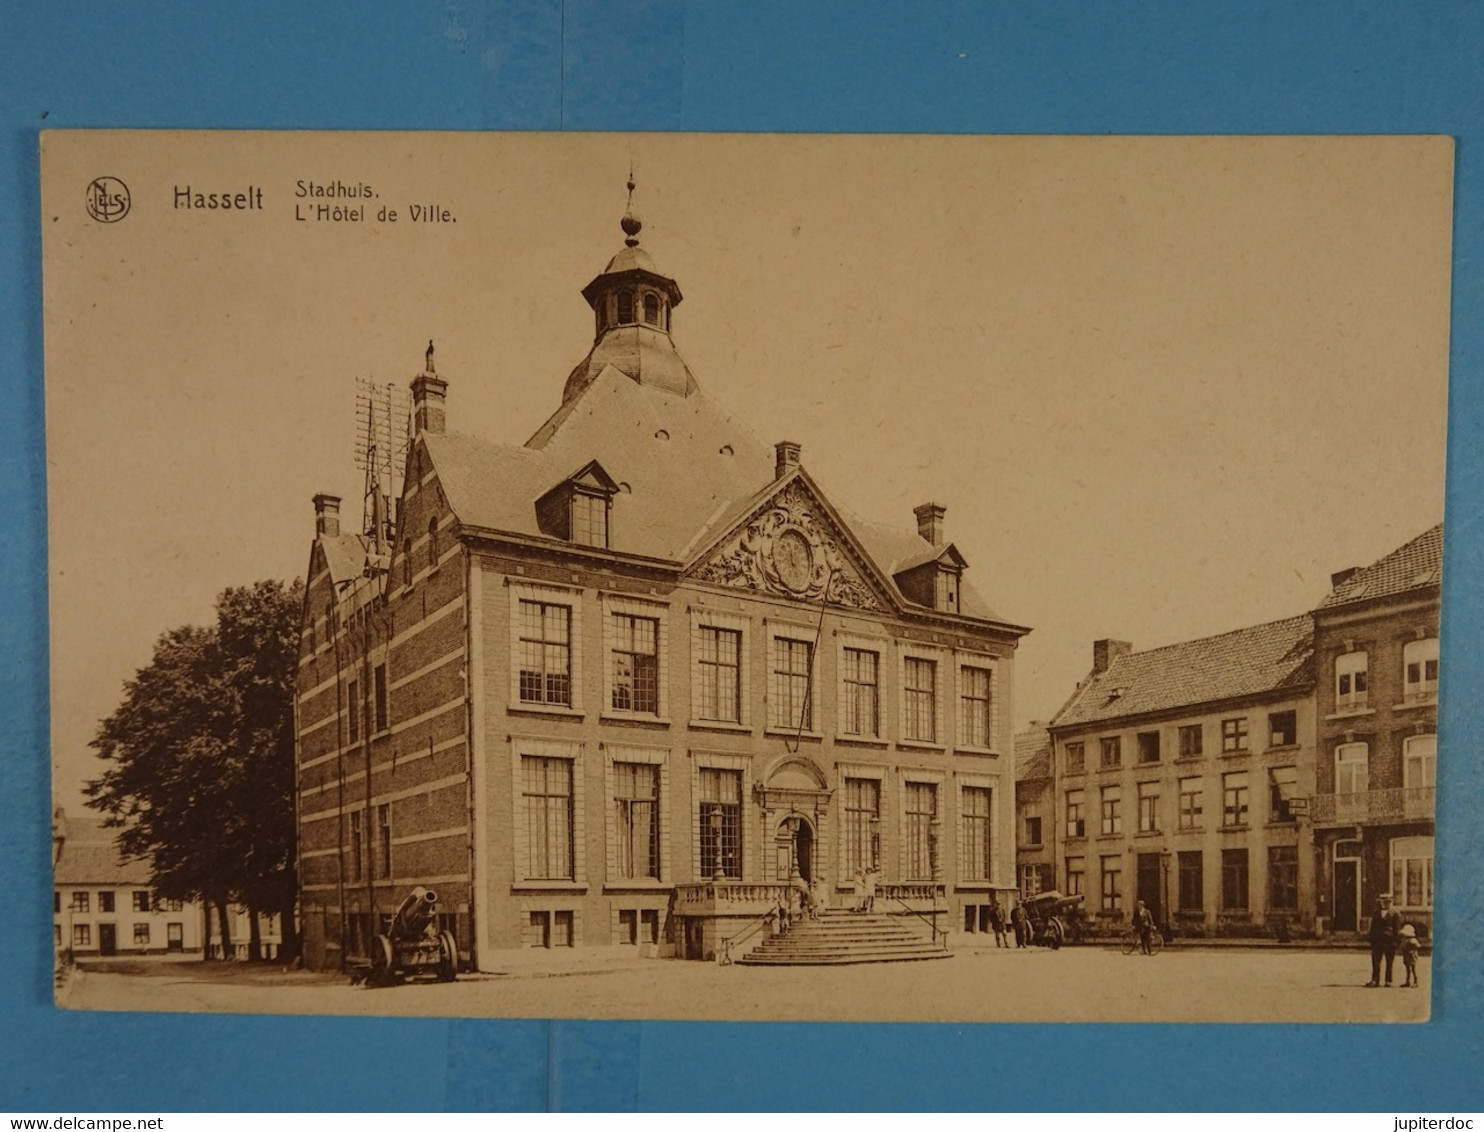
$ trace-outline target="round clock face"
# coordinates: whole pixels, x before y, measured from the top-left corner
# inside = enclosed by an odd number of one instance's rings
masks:
[[[778,574],[783,583],[792,591],[801,592],[807,589],[813,568],[813,552],[808,540],[803,534],[794,530],[787,530],[780,535],[775,544],[774,556]]]

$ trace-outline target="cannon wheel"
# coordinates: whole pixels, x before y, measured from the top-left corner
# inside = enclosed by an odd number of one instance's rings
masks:
[[[369,986],[390,986],[395,982],[396,976],[394,966],[394,951],[390,940],[386,935],[378,934],[371,943],[371,970],[367,980]]]
[[[456,942],[451,932],[445,931],[438,935],[441,956],[439,964],[437,977],[440,982],[450,982],[455,981],[457,974],[458,955]]]
[[[1042,943],[1053,950],[1059,949],[1065,939],[1065,930],[1059,919],[1052,917],[1045,923]]]

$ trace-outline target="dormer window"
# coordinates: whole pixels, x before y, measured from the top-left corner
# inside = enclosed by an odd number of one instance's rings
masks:
[[[593,461],[543,495],[536,503],[538,525],[543,534],[581,545],[607,548],[609,544],[609,517],[613,496],[619,491],[618,486],[597,462]]]
[[[962,593],[961,576],[968,563],[951,543],[929,551],[913,565],[897,572],[895,579],[902,592],[909,600],[938,612],[959,616],[962,611]]]
[[[658,296],[652,292],[646,292],[643,298],[644,320],[647,324],[656,326],[660,325],[660,304]]]
[[[634,309],[632,292],[620,291],[617,295],[617,323],[626,324],[634,322]]]
[[[959,587],[960,577],[956,570],[940,568],[936,575],[934,609],[955,614],[959,612]]]

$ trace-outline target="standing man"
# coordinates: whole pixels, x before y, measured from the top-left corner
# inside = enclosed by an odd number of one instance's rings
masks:
[[[1136,900],[1135,906],[1132,917],[1132,925],[1139,934],[1141,950],[1143,954],[1147,955],[1151,954],[1151,935],[1154,928],[1154,917],[1142,900]]]
[[[1018,898],[1013,905],[1010,918],[1017,948],[1023,948],[1029,945],[1026,938],[1027,914]]]
[[[1393,967],[1400,931],[1400,916],[1391,908],[1392,898],[1391,893],[1383,893],[1378,896],[1378,906],[1371,919],[1369,938],[1371,953],[1371,979],[1366,985],[1370,987],[1380,986],[1382,961],[1383,955],[1385,962],[1385,985],[1391,987],[1393,980]]]

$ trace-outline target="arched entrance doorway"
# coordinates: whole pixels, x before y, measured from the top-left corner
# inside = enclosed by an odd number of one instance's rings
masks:
[[[806,884],[812,883],[815,873],[815,832],[813,824],[809,818],[793,812],[778,824],[775,837],[776,857],[775,879],[782,881],[790,879],[795,869]]]

